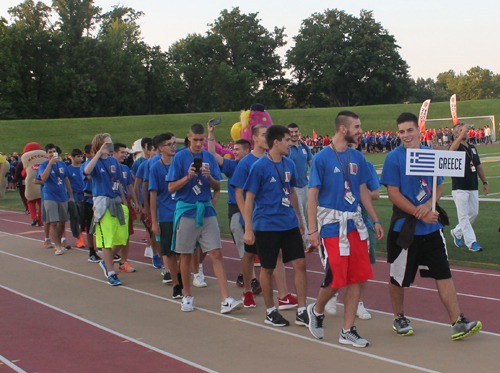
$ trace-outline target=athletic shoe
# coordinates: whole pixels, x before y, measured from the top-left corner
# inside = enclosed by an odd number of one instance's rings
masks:
[[[133,267],[129,266],[131,265],[127,262],[124,263],[119,265],[119,272],[123,272],[130,273],[136,272],[136,271]]]
[[[306,249],[306,253],[313,253],[314,251],[314,247],[311,245],[309,245]]]
[[[108,284],[112,286],[118,286],[122,285],[122,283],[118,278],[116,274],[113,274],[108,277]]]
[[[262,289],[259,281],[255,278],[251,280],[251,289],[254,295],[257,295],[261,293],[262,291]]]
[[[198,275],[204,280],[205,278],[203,268],[203,264],[200,264],[199,267]]]
[[[325,308],[325,312],[331,315],[336,315],[337,311],[336,309],[337,303],[337,298],[338,294],[336,294],[326,303]]]
[[[193,286],[200,288],[207,287],[207,283],[200,277],[198,273],[194,275],[193,282]]]
[[[452,340],[458,340],[477,333],[482,329],[482,324],[480,321],[476,321],[470,322],[465,318],[463,314],[461,314],[457,321],[451,326]]]
[[[230,296],[226,298],[225,302],[221,302],[221,313],[224,314],[228,313],[232,311],[241,310],[244,306],[243,301],[239,300],[238,301],[234,299],[234,298]]]
[[[278,297],[278,302],[279,304],[278,309],[281,310],[286,310],[298,307],[298,302],[296,298],[289,293],[285,297],[281,298]]]
[[[33,219],[31,225],[32,226],[36,226],[38,223],[38,219]]]
[[[243,293],[243,299],[244,307],[247,308],[251,308],[256,307],[256,303],[255,303],[252,291],[247,291]]]
[[[324,335],[323,322],[325,316],[324,315],[318,316],[314,313],[314,308],[316,304],[317,303],[313,303],[307,306],[307,312],[309,320],[309,325],[308,323],[309,330],[314,337],[318,339],[323,339]]]
[[[96,254],[91,254],[93,255],[89,255],[88,261],[92,263],[99,263],[102,259]]]
[[[237,278],[236,283],[236,284],[238,287],[242,287],[244,286],[243,275],[244,274],[240,273]]]
[[[254,259],[254,267],[260,267],[261,265],[258,255],[256,255]]]
[[[191,296],[185,296],[182,298],[181,311],[187,312],[191,312],[194,311],[194,307],[193,304],[194,298]]]
[[[360,347],[360,348],[369,346],[369,344],[367,340],[359,336],[359,335],[355,326],[352,326],[345,334],[342,328],[340,334],[339,339],[339,343],[344,344],[349,344],[355,347]]]
[[[85,244],[83,240],[83,238],[79,238],[81,239],[78,239],[77,244],[77,248],[85,248]]]
[[[118,254],[114,256],[113,260],[116,264],[116,262],[121,262],[121,258],[122,259],[120,255],[119,256]]]
[[[453,238],[455,246],[460,247],[462,246],[462,240],[456,237],[454,233],[454,229],[450,230],[450,232]]]
[[[100,266],[103,271],[104,274],[108,279],[109,275],[108,277],[108,272],[106,266],[103,259],[99,263]]]
[[[152,259],[152,263],[154,268],[162,268],[162,264],[163,266],[161,259],[159,255],[155,254]]]
[[[172,278],[170,272],[165,272],[165,273],[163,277],[162,283],[172,283]]]
[[[274,309],[272,312],[267,314],[266,316],[265,323],[268,324],[275,326],[282,327],[289,326],[289,322],[285,319],[282,316],[278,311],[279,310]]]
[[[142,239],[141,240],[141,241],[146,242],[147,242],[148,238],[148,235],[147,235]]]
[[[25,212],[26,215],[29,215],[30,213],[28,209],[26,209]]]
[[[371,319],[371,315],[366,309],[364,306],[363,302],[360,302],[359,301],[357,310],[356,315],[359,319],[366,320],[367,320]]]
[[[153,250],[151,246],[149,246],[145,248],[144,256],[149,258],[153,258]]]
[[[61,244],[66,250],[70,250],[72,248],[71,245],[68,244],[66,240],[62,240],[61,243]]]
[[[295,324],[297,325],[306,326],[306,328],[309,324],[309,320],[307,312],[307,309],[301,312],[297,311],[296,316]]]
[[[175,285],[173,288],[173,294],[172,298],[175,299],[182,299],[183,297],[182,293],[182,289],[180,285]]]
[[[44,241],[43,246],[43,247],[47,249],[51,249],[55,247],[54,246],[50,241]]]
[[[38,221],[38,227],[43,227],[44,225],[44,224],[42,221]]]
[[[403,336],[407,336],[415,334],[413,328],[409,325],[410,321],[402,314],[399,314],[397,318],[394,319],[393,326],[393,331],[397,333],[398,335]]]
[[[63,250],[61,249],[57,250],[55,252],[56,257],[58,255],[62,255],[63,254]]]
[[[470,248],[469,247],[469,251],[476,252],[482,251],[483,250],[481,246],[480,245],[479,246],[477,242],[473,242]]]
[[[162,266],[161,277],[163,277],[165,275],[166,271],[167,270],[163,267]]]

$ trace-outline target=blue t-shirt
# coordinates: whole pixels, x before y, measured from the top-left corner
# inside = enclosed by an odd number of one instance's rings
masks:
[[[145,205],[144,204],[142,193],[142,181],[144,181],[145,175],[147,170],[147,163],[150,161],[148,160],[144,160],[140,165],[138,168],[136,175],[135,173],[136,178],[138,178],[142,179],[141,184],[140,182],[139,187],[140,201],[141,205]]]
[[[238,164],[232,178],[231,177],[230,185],[234,188],[239,188],[244,189],[245,183],[247,182],[249,173],[250,173],[250,169],[255,162],[260,159],[251,153],[250,153],[241,160]],[[239,221],[241,225],[245,226],[244,220],[241,214]],[[246,194],[243,189],[243,195],[245,199]]]
[[[150,172],[149,187],[149,191],[153,190],[157,190],[157,200],[158,222],[173,222],[174,214],[176,206],[176,203],[168,189],[168,184],[167,180],[168,170],[171,165],[166,165],[160,160],[159,162],[155,162],[151,168]]]
[[[67,167],[65,163],[61,161],[57,161],[57,164],[50,166],[52,168],[48,178],[44,182],[44,187],[42,190],[44,200],[51,200],[60,202],[64,202],[68,201],[68,194],[66,190],[65,179],[68,175]],[[39,180],[41,180],[41,175],[46,169],[48,167],[49,161],[44,161],[39,167],[36,177]]]
[[[179,152],[188,149],[184,146],[180,147],[182,148],[176,148],[175,153],[176,154]]]
[[[223,164],[221,168],[222,173],[224,173],[228,178],[227,185],[228,183],[228,196],[229,194],[228,204],[237,205],[237,203],[235,197],[235,190],[234,186],[231,185],[232,176],[233,176],[239,162],[239,161],[232,160],[225,158],[223,160]]]
[[[156,155],[147,162],[146,169],[144,172],[143,182],[149,182],[150,174],[150,170],[152,166],[160,160],[162,156],[160,152],[159,154]]]
[[[291,202],[290,187],[295,187],[297,182],[295,165],[293,161],[286,157],[282,157],[282,161],[276,163],[271,161],[266,155],[254,163],[251,168],[249,175],[243,189],[255,194],[254,209],[252,219],[254,231],[286,231],[298,227],[299,223],[294,209]],[[282,181],[288,191],[289,206],[287,207],[282,204],[282,199],[286,196],[284,192]]]
[[[386,158],[384,164],[380,182],[384,185],[398,187],[401,194],[407,198],[413,205],[418,206],[428,201],[431,197],[433,180],[433,176],[422,176],[406,175],[406,148],[402,145],[389,153]],[[418,219],[414,235],[425,235],[437,231],[443,227],[441,223],[431,224],[426,224],[423,220]],[[394,232],[400,232],[405,219],[400,219],[395,223]],[[426,194],[420,203],[417,199],[417,196],[422,189]],[[442,184],[444,177],[437,177],[437,185]],[[421,146],[421,149],[430,149],[429,147]]]
[[[77,202],[83,198],[84,186],[84,181],[81,174],[81,166],[75,168],[72,164],[67,167],[68,172],[68,176],[72,189],[75,202]]]
[[[126,198],[128,198],[129,194],[128,185],[133,185],[134,181],[131,170],[130,169],[127,165],[120,164],[123,182],[123,186],[125,197]]]
[[[119,182],[123,185],[126,185],[122,178],[122,174],[120,169],[120,165],[115,158],[109,156],[105,159],[99,159],[96,164],[90,175],[92,179],[92,193],[94,197],[99,196],[107,196],[111,198],[115,198],[121,195],[119,189],[113,191],[113,184],[112,177],[115,182]]]
[[[136,176],[138,171],[139,166],[146,160],[144,157],[139,157],[141,158],[136,159],[133,164],[132,167],[131,171],[134,176]]]
[[[377,172],[375,168],[371,162],[367,161],[367,167],[371,175],[371,176],[370,180],[366,183],[367,189],[371,192],[380,188],[381,185],[379,179]],[[369,216],[366,216],[365,221],[365,223],[368,228],[372,227]],[[361,207],[364,209],[364,206]]]
[[[364,157],[359,151],[350,148],[346,151],[338,153],[342,163],[340,163],[334,150],[330,146],[326,147],[314,157],[311,165],[309,183],[309,188],[318,187],[318,200],[319,206],[345,212],[355,212],[360,202],[360,186],[367,183],[372,177]],[[323,226],[320,233],[322,238],[333,237],[339,236],[339,223],[331,223]],[[346,190],[345,185],[346,177],[343,170],[347,173],[348,171],[349,186],[355,200],[351,205],[344,197]],[[348,220],[347,229],[347,233],[357,228],[352,220]],[[347,152],[349,152],[349,170],[347,167]]]
[[[297,175],[297,187],[302,188],[308,185],[308,181],[307,174],[309,162],[313,157],[309,147],[305,144],[298,140],[298,146],[291,145],[288,155],[289,158],[295,163]]]
[[[182,151],[176,154],[174,158],[168,174],[167,181],[176,181],[181,179],[187,175],[190,167],[193,162],[193,158],[202,158],[204,164],[208,163],[212,179],[213,178],[220,181],[222,178],[219,167],[215,158],[210,152],[204,150],[200,153],[195,154],[188,151]],[[211,201],[212,197],[209,181],[204,177],[201,172],[192,179],[183,187],[174,193],[174,199],[177,201],[181,200],[185,202],[194,204],[198,201],[205,202]],[[206,207],[205,212],[205,217],[216,216],[215,208],[211,207]],[[196,209],[185,212],[182,216],[194,218],[196,215]],[[195,185],[199,187],[200,193],[196,194],[194,190]]]

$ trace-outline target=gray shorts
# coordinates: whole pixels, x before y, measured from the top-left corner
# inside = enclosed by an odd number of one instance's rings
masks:
[[[231,233],[235,244],[237,248],[240,259],[244,257],[243,256],[245,251],[244,246],[244,227],[240,224],[239,219],[242,213],[238,212],[231,216],[230,227]]]
[[[175,252],[178,254],[190,254],[194,253],[197,241],[198,241],[203,252],[208,252],[212,250],[221,248],[220,230],[216,216],[203,218],[203,225],[197,228],[195,218],[183,217],[180,218],[176,228],[176,233]]]
[[[49,223],[61,222],[65,222],[69,220],[68,207],[68,202],[62,202],[50,200],[44,200],[43,207],[45,211],[45,218],[44,222]]]
[[[42,212],[41,210],[41,218],[42,222],[46,222],[46,211],[44,205],[44,203],[42,203],[41,208]]]

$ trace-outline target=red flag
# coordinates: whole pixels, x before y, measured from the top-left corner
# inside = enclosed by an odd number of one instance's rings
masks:
[[[313,138],[316,139],[317,139],[317,135],[314,129],[313,130]]]
[[[431,100],[429,99],[428,99],[424,101],[421,107],[419,116],[418,121],[418,123],[420,131],[425,131],[425,127],[428,111]]]
[[[452,115],[453,124],[454,126],[459,123],[459,121],[457,113],[456,94],[455,94],[451,96],[450,101],[451,117]]]

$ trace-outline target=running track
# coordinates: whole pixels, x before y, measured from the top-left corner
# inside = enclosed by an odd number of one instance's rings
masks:
[[[18,366],[29,372],[56,371],[124,371],[162,371],[158,367],[171,367],[167,371],[201,371],[211,369],[149,345],[91,321],[74,313],[44,302],[40,303],[37,297],[22,296],[27,292],[17,292],[0,280],[1,313],[0,360],[4,362],[0,367],[0,372],[17,370],[6,365]],[[498,289],[500,282],[500,273],[496,271],[454,267],[453,274],[462,310],[470,319],[481,319],[484,332],[460,343],[451,343],[447,348],[474,343],[480,345],[482,338],[491,338],[497,350],[500,345],[500,321],[497,316],[500,300]],[[415,327],[423,322],[428,328],[437,325],[440,329],[447,330],[442,326],[450,323],[436,291],[432,280],[418,278],[414,287],[406,291],[406,312]],[[27,256],[4,244],[14,238],[29,243],[30,248],[40,248],[44,229],[30,227],[30,217],[18,212],[0,210],[0,257],[9,260]],[[374,267],[374,279],[370,281],[364,301],[367,308],[374,310],[372,321],[359,321],[357,326],[365,328],[374,326],[379,316],[390,320],[391,307],[387,291],[388,266],[381,257]],[[134,274],[124,274],[120,276],[125,286],[141,285],[143,293],[160,281],[159,270],[147,269]],[[85,253],[75,250],[55,259],[52,251],[40,249],[36,254],[48,259],[56,267],[64,260],[66,268],[71,268],[72,261],[79,261],[78,266],[94,273],[97,266],[89,263],[84,266],[81,262],[86,259]],[[322,267],[317,254],[307,254],[308,280],[308,296],[314,299],[322,279]],[[228,239],[223,239],[223,251],[229,280],[234,280],[239,272],[239,264],[234,246]],[[139,268],[150,261],[142,256],[145,245],[140,240],[144,235],[144,231],[138,228],[135,235],[131,237],[131,250],[130,259],[141,263],[132,264]],[[257,297],[258,308],[244,313],[258,315],[255,322],[266,328],[262,322],[262,298]],[[111,344],[117,352],[112,356],[103,356],[103,345]],[[195,307],[202,309],[204,298],[196,294]],[[208,258],[204,267],[206,275],[213,276]],[[336,343],[333,333],[326,323],[327,338]],[[292,271],[287,270],[289,288],[293,290]],[[239,298],[240,290],[230,283],[230,291]],[[57,360],[44,358],[55,351],[59,351]],[[483,371],[495,371],[494,365],[483,366]],[[215,282],[209,282],[209,288],[198,290],[202,292],[216,287]],[[390,324],[378,327],[378,333],[382,330],[390,329]],[[401,343],[401,338],[389,335],[396,344]],[[69,244],[76,244],[75,240],[67,233]],[[363,351],[370,353],[376,348],[371,347]],[[170,297],[171,287],[167,287],[168,294],[163,297]],[[301,334],[310,337],[304,327]],[[291,322],[293,318],[289,312],[286,316]],[[213,297],[207,301],[216,303]],[[79,337],[68,339],[68,335]],[[377,338],[370,336],[370,342]],[[105,291],[114,290],[110,286]],[[282,330],[291,331],[290,327]]]

